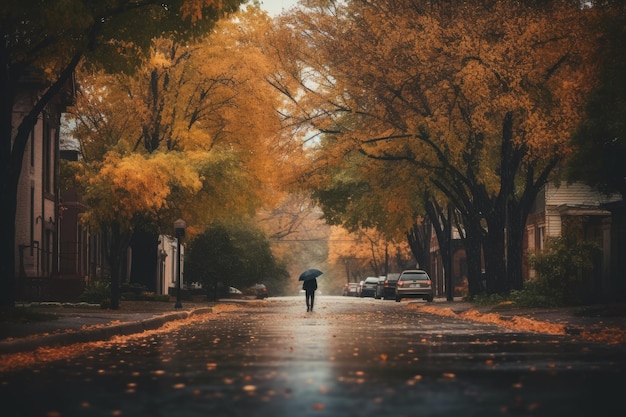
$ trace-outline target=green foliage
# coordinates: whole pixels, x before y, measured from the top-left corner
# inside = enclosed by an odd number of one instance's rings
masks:
[[[252,225],[244,224],[214,224],[197,237],[190,245],[185,257],[185,276],[188,281],[199,281],[207,291],[207,295],[212,299],[224,296],[229,286],[240,288],[247,288],[257,283],[264,283],[272,294],[280,293],[288,276],[284,267],[280,264],[271,251],[269,241],[263,232]]]
[[[548,287],[543,280],[535,280],[526,282],[523,290],[516,290],[512,291],[507,294],[480,294],[472,296],[467,300],[478,306],[491,306],[493,310],[504,309],[514,307],[523,307],[528,308],[539,307],[543,308],[552,307],[559,307],[564,305],[562,295],[559,290]]]
[[[626,197],[626,166],[623,162],[626,157],[626,120],[624,116],[626,109],[626,80],[623,75],[626,70],[626,17],[622,14],[607,15],[603,26],[605,39],[599,43],[598,51],[603,56],[603,67],[600,76],[600,86],[589,96],[586,117],[581,123],[573,140],[577,152],[568,160],[568,179],[574,181],[583,181],[607,193],[619,192]]]
[[[593,274],[593,260],[600,250],[599,246],[593,241],[582,239],[582,223],[579,219],[575,221],[564,222],[563,233],[561,237],[548,240],[545,251],[530,257],[530,265],[537,271],[537,278],[526,286],[525,290],[530,294],[534,293],[538,297],[543,296],[553,300],[556,305],[570,305],[579,304],[585,300],[586,291],[584,287],[585,277]]]
[[[103,308],[107,308],[111,305],[111,300],[110,281],[107,279],[103,279],[101,278],[90,281],[86,286],[83,292],[79,297],[79,301],[95,304],[99,304]]]
[[[582,223],[578,221],[565,222],[563,236],[548,240],[544,251],[538,254],[530,256],[530,264],[535,270],[537,274],[536,278],[525,283],[523,290],[513,291],[507,294],[483,295],[475,296],[470,299],[473,303],[481,305],[495,305],[512,301],[516,307],[553,307],[577,305],[586,301],[590,291],[585,289],[585,277],[593,275],[593,259],[599,252],[600,248],[595,242],[581,239]]]

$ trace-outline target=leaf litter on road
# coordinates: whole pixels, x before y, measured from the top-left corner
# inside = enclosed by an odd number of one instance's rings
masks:
[[[452,309],[435,307],[428,305],[419,305],[411,304],[408,308],[436,315],[446,317],[452,317],[484,323],[489,324],[493,324],[513,330],[558,335],[564,335],[568,333],[565,325],[561,324],[531,319],[519,316],[513,316],[509,318],[502,318],[499,314],[493,313],[482,313],[473,308],[460,313],[455,313]],[[626,333],[622,329],[611,327],[604,328],[584,329],[578,333],[583,340],[609,344],[621,344],[626,343]]]
[[[0,355],[0,373],[10,372],[40,364],[53,362],[87,354],[95,349],[127,344],[131,341],[146,339],[145,343],[150,343],[149,338],[159,334],[171,332],[182,327],[197,323],[203,323],[215,318],[216,315],[241,309],[239,306],[225,304],[214,308],[213,312],[194,315],[189,317],[165,323],[164,325],[156,329],[128,335],[118,335],[114,336],[108,340],[102,341],[79,343],[64,346],[40,347],[33,351]]]

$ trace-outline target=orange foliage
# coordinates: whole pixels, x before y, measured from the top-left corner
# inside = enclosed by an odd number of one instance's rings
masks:
[[[406,203],[421,199],[425,189],[433,187],[430,179],[441,180],[444,174],[454,176],[447,182],[462,187],[465,182],[480,193],[469,198],[488,198],[501,192],[523,193],[527,170],[536,175],[554,158],[560,158],[570,153],[569,136],[581,119],[586,95],[593,86],[596,63],[592,58],[596,42],[591,23],[595,12],[566,2],[551,2],[549,7],[532,6],[516,1],[480,2],[435,2],[407,0],[360,1],[346,2],[313,2],[318,6],[282,17],[273,39],[280,46],[281,70],[276,84],[285,95],[288,120],[324,136],[312,142],[318,148],[304,182],[318,188],[328,184],[334,169],[361,164],[361,179],[372,185],[372,203],[377,207],[376,199],[387,202],[388,222],[395,222],[404,228],[415,216],[418,205]],[[514,157],[524,160],[503,182],[503,165],[511,155],[502,155],[509,117],[512,121],[510,135],[516,152]],[[369,161],[352,157],[359,152],[367,154]],[[395,164],[387,175],[382,168]],[[388,163],[378,165],[376,159]]]
[[[170,39],[155,39],[149,56],[133,75],[108,76],[101,73],[85,76],[82,80],[83,93],[77,104],[75,137],[81,140],[86,165],[80,182],[88,185],[84,191],[92,209],[85,218],[96,224],[114,220],[127,227],[139,213],[166,222],[172,211],[188,220],[190,236],[216,219],[235,219],[250,215],[261,206],[277,204],[281,197],[280,187],[291,162],[279,155],[291,152],[293,145],[280,129],[280,119],[276,110],[280,105],[278,93],[265,81],[274,68],[259,46],[258,37],[262,37],[269,22],[267,17],[253,10],[237,14],[233,19],[219,22],[209,37],[190,45],[178,44]],[[195,1],[186,4],[199,8],[215,1]]]
[[[566,325],[536,320],[529,318],[516,315],[504,318],[500,315],[496,313],[482,313],[473,308],[464,311],[458,314],[449,308],[441,308],[428,305],[422,306],[418,306],[410,303],[409,308],[440,316],[449,317],[454,317],[488,324],[492,324],[518,331],[524,331],[560,335],[567,334]],[[626,343],[626,333],[621,329],[613,327],[599,329],[585,329],[580,333],[580,337],[584,340],[609,344],[621,344]]]

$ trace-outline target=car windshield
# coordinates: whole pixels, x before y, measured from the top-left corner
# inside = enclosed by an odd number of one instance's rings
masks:
[[[427,274],[423,272],[418,272],[416,273],[407,273],[403,274],[402,279],[424,280],[428,280],[429,278]]]
[[[378,279],[376,278],[368,278],[364,281],[367,283],[378,283]]]

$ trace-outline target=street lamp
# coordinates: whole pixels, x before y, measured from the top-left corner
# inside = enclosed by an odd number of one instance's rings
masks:
[[[181,241],[184,235],[187,224],[183,219],[177,219],[174,223],[175,234],[177,241],[177,255],[176,280],[177,292],[176,299],[175,308],[182,308],[181,297],[181,270],[180,266],[181,252]]]

